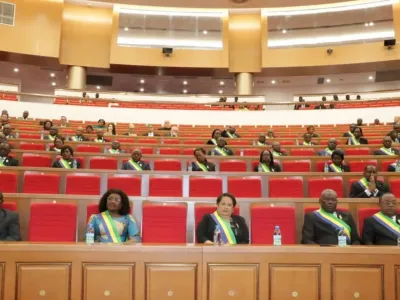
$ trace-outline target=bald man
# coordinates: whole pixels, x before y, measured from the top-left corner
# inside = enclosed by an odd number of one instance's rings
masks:
[[[0,168],[3,167],[12,166],[10,167],[18,166],[18,160],[8,155],[11,151],[11,148],[9,144],[5,142],[0,144]]]
[[[7,124],[8,125],[3,126],[3,133],[6,139],[15,138],[15,136],[11,134],[12,130],[11,125]]]
[[[122,166],[122,170],[126,170],[143,171],[150,171],[151,169],[148,163],[145,162],[141,160],[142,158],[142,153],[140,149],[134,149],[131,156],[131,159],[126,162],[124,162]]]
[[[324,150],[318,152],[318,156],[329,156],[329,158],[332,154],[334,150],[335,151],[337,147],[337,143],[336,139],[332,138],[330,138],[328,142],[327,148]]]
[[[302,233],[302,244],[338,245],[338,233],[343,228],[346,235],[348,245],[355,245],[360,244],[360,240],[355,223],[350,213],[342,211],[337,209],[337,195],[335,191],[328,189],[323,191],[319,199],[320,209],[316,210],[305,215]]]
[[[386,193],[379,199],[380,211],[371,217],[365,219],[363,228],[362,239],[363,243],[367,245],[398,245],[398,240],[400,237],[400,216],[397,209],[397,199],[392,193]]]
[[[383,147],[382,147],[374,152],[374,155],[388,155],[395,156],[399,155],[399,151],[397,149],[393,149],[392,146],[392,138],[389,136],[385,136],[383,139]]]

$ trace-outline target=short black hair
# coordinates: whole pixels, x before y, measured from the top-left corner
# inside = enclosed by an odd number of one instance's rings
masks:
[[[214,138],[215,132],[220,131],[221,133],[221,130],[220,129],[217,129],[213,130],[212,134],[212,138]]]
[[[194,154],[198,151],[201,151],[205,156],[206,152],[204,148],[196,148],[193,153],[194,157],[196,155]]]
[[[105,125],[106,123],[104,119],[100,119],[99,118],[98,123],[103,122],[104,122]]]
[[[237,203],[236,199],[233,194],[228,193],[224,193],[219,196],[218,197],[216,202],[218,205],[221,201],[223,197],[228,197],[232,200],[233,206],[234,207],[235,207]]]
[[[87,125],[86,127],[86,131],[89,127],[90,128],[93,130],[93,126],[91,125]]]
[[[334,150],[331,155],[331,159],[332,161],[334,156],[339,156],[342,160],[343,162],[344,158],[344,154],[343,151],[339,150]]]
[[[110,189],[104,193],[99,202],[99,212],[101,213],[105,211],[107,211],[107,201],[108,197],[112,194],[118,194],[121,198],[121,208],[118,213],[121,215],[128,215],[130,212],[130,206],[129,199],[126,193],[120,189]]]
[[[45,123],[50,123],[51,124],[50,128],[53,127],[53,122],[49,120],[45,120],[43,123],[43,127],[46,131],[45,125],[47,124]]]
[[[307,137],[306,136],[306,135],[310,135],[311,139],[312,137],[313,136],[309,133],[307,132],[303,134],[303,138]]]
[[[63,145],[65,140],[64,137],[60,136],[56,136],[54,139],[53,145],[54,143],[55,145],[56,140],[61,140],[63,143]]]
[[[354,128],[353,134],[355,130],[358,129],[360,130],[361,136],[363,136],[363,132],[361,127],[357,126]]]
[[[308,129],[313,128],[315,129],[315,126],[313,125],[308,125],[306,128],[308,132]]]
[[[60,153],[61,154],[62,154],[67,150],[69,150],[72,156],[74,155],[74,152],[71,146],[67,145],[66,145],[62,147]]]

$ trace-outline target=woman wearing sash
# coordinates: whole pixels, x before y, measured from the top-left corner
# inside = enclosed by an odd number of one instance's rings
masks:
[[[304,146],[308,146],[317,145],[317,143],[313,142],[312,139],[312,135],[309,133],[305,133],[303,136],[303,142],[300,143],[300,145]]]
[[[192,168],[192,171],[209,172],[215,172],[215,166],[214,164],[207,161],[206,155],[206,151],[202,148],[198,148],[194,150],[194,155],[196,159],[196,162],[192,162],[191,164]]]
[[[333,150],[331,157],[332,163],[328,165],[329,171],[330,172],[339,172],[337,173],[346,172],[350,172],[350,170],[349,166],[344,164],[344,154],[343,152],[339,150],[335,150],[334,152]]]
[[[361,127],[357,127],[354,129],[353,136],[348,139],[348,145],[355,145],[368,144],[368,140],[367,139],[363,137],[363,133]]]
[[[53,165],[51,166],[54,168],[58,168],[75,169],[80,168],[80,162],[74,158],[73,157],[73,150],[70,146],[66,145],[68,146],[63,146],[60,153],[61,155],[61,159],[59,160],[54,161]]]
[[[233,151],[230,149],[226,147],[227,143],[223,137],[219,137],[217,141],[217,146],[209,151],[209,155],[222,156],[230,156],[234,155]]]
[[[217,129],[216,129],[212,132],[212,136],[211,139],[205,144],[212,145],[217,145],[217,141],[220,136],[221,138],[221,130]]]
[[[216,212],[209,214],[205,214],[197,227],[196,231],[197,243],[213,244],[214,231],[218,225],[221,231],[222,243],[231,245],[238,244],[249,244],[249,233],[248,228],[243,217],[235,215],[233,213],[237,202],[234,196],[228,193],[223,193],[217,199],[217,203]]]
[[[260,153],[260,157],[258,166],[255,167],[254,171],[257,172],[281,172],[281,168],[279,164],[274,163],[273,153],[269,150],[265,150]]]
[[[54,146],[48,150],[50,151],[54,151],[60,153],[61,153],[61,150],[64,145],[64,138],[59,136],[57,136],[54,140],[53,144]]]
[[[110,189],[101,197],[99,204],[99,214],[95,214],[90,216],[88,223],[94,230],[95,241],[102,243],[132,243],[141,242],[141,238],[139,232],[136,222],[130,213],[130,208],[129,199],[125,192],[119,189]]]

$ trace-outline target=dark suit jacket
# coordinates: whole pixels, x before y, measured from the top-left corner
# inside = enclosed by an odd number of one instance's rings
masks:
[[[381,150],[376,150],[375,152],[374,150],[374,155],[389,155],[380,151]],[[396,149],[393,148],[391,149],[394,154],[399,155],[399,151]]]
[[[141,136],[149,136],[149,133],[146,133]],[[161,136],[159,134],[155,133],[154,132],[154,136]]]
[[[391,164],[390,164],[387,169],[388,172],[396,172],[396,168],[395,163]]]
[[[364,244],[369,245],[397,245],[397,235],[390,231],[384,226],[382,225],[372,217],[364,219],[364,223],[362,235],[362,240]],[[396,215],[396,223],[400,226],[400,215]]]
[[[338,245],[338,233],[336,229],[331,225],[325,222],[320,219],[312,212],[305,214],[303,229],[302,232],[302,244],[311,244],[334,245]],[[351,215],[347,212],[339,211],[335,211],[340,219],[341,217],[343,221],[348,224],[351,229],[351,244],[360,244],[360,240],[355,223]]]
[[[0,241],[19,241],[21,240],[20,231],[19,221],[19,217],[17,213],[6,209],[1,209],[0,207]]]
[[[214,233],[215,227],[216,229],[216,224],[210,214],[206,214],[197,226],[196,231],[197,243],[203,243],[207,241],[213,241]],[[237,228],[237,234],[235,234],[237,244],[249,244],[249,233],[248,228],[243,217],[235,215],[232,215],[232,221],[236,224]]]
[[[229,156],[233,156],[234,154],[232,150],[229,148],[225,147],[222,149],[225,149],[226,154]],[[214,155],[217,156],[221,156],[220,154],[213,149],[211,149],[208,153],[208,155],[212,155],[212,152],[214,152]]]
[[[211,138],[210,140],[208,140],[206,144],[211,145],[216,145],[212,142]]]
[[[361,186],[358,182],[359,181],[355,182],[351,185],[350,196],[352,198],[374,198],[374,197],[378,198],[384,194],[385,193],[390,192],[388,187],[383,183],[377,180],[376,183],[376,188],[379,192],[375,195],[371,193],[371,195],[369,195],[365,192],[365,188]]]
[[[359,139],[359,143],[362,144],[368,144],[368,140],[366,138],[360,137]]]
[[[64,168],[59,160],[57,160],[53,162],[52,167],[53,168]],[[76,161],[78,170],[81,166],[80,165],[80,163],[77,159]],[[71,167],[72,169],[73,165],[73,161],[71,160],[72,161],[68,161],[68,163]]]
[[[89,141],[89,138],[85,136],[82,135],[82,137],[81,135],[79,141]],[[74,141],[71,136],[70,141]]]
[[[212,163],[207,161],[206,166],[208,171],[211,172],[215,172],[215,164]],[[199,171],[203,172],[203,171],[200,167],[199,169],[198,165],[194,162],[191,163],[192,167],[192,171]]]
[[[147,163],[143,161],[139,161],[138,163],[139,165],[144,171],[151,170],[150,165]],[[121,169],[124,170],[135,170],[135,171],[137,170],[133,168],[128,162],[124,162]]]
[[[230,138],[230,137],[225,129],[221,134],[222,137]],[[240,138],[240,136],[237,132],[233,133],[235,134],[236,138]]]
[[[341,168],[343,172],[351,172],[350,169],[351,168],[347,165],[342,165]],[[330,168],[329,168],[329,172],[335,172]]]
[[[276,163],[274,163],[274,167],[271,170],[271,172],[280,172],[282,171],[280,165]],[[254,172],[258,172],[258,166],[260,165],[258,165],[254,167]]]
[[[9,156],[3,161],[3,164],[6,166],[18,166],[18,160],[13,158]]]

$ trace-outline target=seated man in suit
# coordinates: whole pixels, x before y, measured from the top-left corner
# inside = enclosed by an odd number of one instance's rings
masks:
[[[58,132],[59,132],[57,127],[56,126],[52,126],[49,131],[49,135],[45,136],[44,139],[46,140],[50,140],[54,141],[57,136],[58,136]]]
[[[393,155],[391,156],[399,155],[399,151],[397,149],[393,149],[392,146],[392,140],[390,136],[385,136],[383,139],[383,147],[378,150],[377,149],[374,153],[374,155]]]
[[[3,133],[6,139],[10,139],[11,137],[11,139],[15,138],[15,136],[11,134],[12,130],[11,125],[7,124],[8,125],[3,126]]]
[[[230,156],[234,155],[233,151],[227,147],[227,143],[223,137],[219,137],[217,141],[217,146],[209,151],[208,155],[223,156]]]
[[[215,172],[215,165],[212,163],[207,161],[206,155],[206,151],[202,148],[198,148],[194,150],[194,155],[196,159],[196,162],[191,162],[192,171],[209,172]]]
[[[101,128],[97,128],[96,131],[96,138],[92,141],[99,143],[104,143],[108,141],[104,138],[104,130]]]
[[[0,144],[0,167],[11,166],[18,166],[18,160],[15,159],[9,156],[10,151],[11,153],[10,145],[7,143],[4,143]]]
[[[332,138],[330,138],[328,142],[328,147],[324,150],[318,152],[318,156],[331,156],[333,152],[334,151],[335,151],[337,147],[337,143],[336,139]]]
[[[140,149],[134,149],[131,156],[131,159],[126,162],[124,162],[122,166],[122,170],[130,170],[143,171],[151,170],[149,164],[143,161],[141,161],[142,155],[142,153]]]
[[[132,136],[136,137],[138,135],[135,132],[135,125],[132,123],[130,123],[128,128],[128,132],[123,134],[123,135]]]
[[[350,198],[366,198],[381,197],[385,193],[389,192],[388,187],[381,182],[376,179],[378,175],[375,166],[371,165],[367,165],[364,170],[364,177],[360,180],[356,182],[352,183],[350,193]]]
[[[354,137],[353,134],[354,131],[357,126],[357,125],[353,123],[349,125],[349,131],[343,134],[343,137]]]
[[[78,127],[76,131],[76,135],[71,137],[70,140],[73,141],[89,141],[89,138],[85,137],[83,134],[83,127]]]
[[[298,144],[300,145],[305,146],[309,146],[316,145],[318,144],[314,142],[312,140],[312,135],[308,133],[305,133],[303,136],[303,141]]]
[[[20,241],[21,239],[20,233],[19,218],[18,214],[15,212],[2,208],[2,205],[4,201],[4,198],[2,193],[0,190],[0,241]]]
[[[170,130],[171,131],[164,136],[168,137],[178,137],[179,135],[179,128],[176,126],[172,126]]]
[[[240,135],[236,133],[236,130],[234,126],[228,126],[227,129],[222,132],[222,137],[231,138],[240,138]]]
[[[350,213],[338,210],[337,209],[337,195],[335,191],[328,189],[323,191],[319,200],[320,205],[320,209],[306,214],[304,219],[304,223],[302,231],[302,237],[301,244],[308,244],[338,245],[338,234],[343,228],[347,239],[347,245],[354,245],[361,244],[355,223]]]
[[[400,216],[397,211],[397,199],[393,194],[389,193],[385,193],[379,200],[380,207],[380,211],[371,217],[365,219],[363,229],[362,236],[362,240],[365,245],[398,245],[398,240],[400,237]]]
[[[111,146],[112,147],[107,149],[106,148],[105,153],[115,154],[119,154],[127,152],[126,151],[121,149],[121,147],[120,142],[115,140],[115,141],[112,142]]]
[[[148,125],[148,132],[142,135],[144,136],[153,137],[158,136],[160,135],[154,132],[154,128],[153,125]]]
[[[273,142],[272,145],[272,153],[274,157],[285,156],[287,156],[287,153],[282,151],[281,146],[279,142]]]

